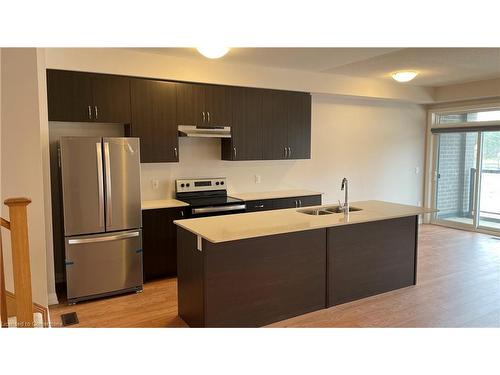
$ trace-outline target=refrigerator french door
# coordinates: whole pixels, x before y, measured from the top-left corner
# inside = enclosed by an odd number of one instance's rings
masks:
[[[65,234],[65,255],[68,302],[72,303],[87,299],[136,290],[142,290],[142,245],[140,185],[140,152],[139,139],[135,138],[62,137],[60,143],[64,230]]]

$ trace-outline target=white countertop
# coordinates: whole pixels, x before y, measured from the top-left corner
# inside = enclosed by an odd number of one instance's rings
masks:
[[[293,232],[316,229],[374,221],[411,216],[434,212],[437,210],[414,206],[378,201],[350,202],[351,207],[361,208],[361,211],[352,212],[346,217],[343,213],[318,216],[309,215],[299,212],[305,210],[313,209],[315,207],[285,209],[209,217],[178,220],[174,221],[175,224],[213,243],[222,242]],[[335,205],[314,206],[317,207],[330,207]]]
[[[318,195],[324,194],[319,192],[307,190],[284,190],[280,191],[262,192],[228,194],[229,196],[246,201],[256,200],[271,199],[303,196]],[[189,206],[189,204],[175,199],[163,199],[159,200],[142,200],[142,210],[157,209]]]
[[[228,195],[232,197],[246,201],[272,199],[303,196],[322,195],[323,193],[315,191],[307,190],[282,190],[280,191],[257,192],[243,193],[229,193]]]
[[[163,199],[161,200],[143,200],[141,205],[143,210],[156,209],[168,208],[183,207],[188,206],[190,205],[186,203],[175,199]]]

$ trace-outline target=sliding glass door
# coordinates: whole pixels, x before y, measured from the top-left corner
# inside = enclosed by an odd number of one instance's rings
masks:
[[[435,220],[440,223],[460,228],[471,229],[480,229],[492,231],[500,231],[500,131],[479,131],[475,132],[470,130],[466,132],[447,132],[436,134],[437,147],[435,199],[435,206],[439,211],[436,215]]]
[[[478,165],[477,153],[479,136],[477,132],[473,133],[469,132],[451,132],[437,135],[438,139],[438,147],[436,199],[436,207],[439,211],[436,216],[437,220],[460,226],[464,226],[475,227],[475,213],[476,169]]]
[[[479,202],[479,206],[478,227],[490,230],[500,230],[500,131],[494,131],[490,132],[482,132],[482,152],[481,156],[482,162],[480,177]]]

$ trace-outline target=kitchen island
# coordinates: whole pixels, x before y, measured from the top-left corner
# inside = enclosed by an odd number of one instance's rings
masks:
[[[334,210],[336,206],[327,206],[259,212],[181,220],[174,221],[178,228],[178,299],[179,315],[192,327],[257,327],[298,315],[416,284],[418,215],[434,211],[419,207],[376,201],[352,202],[350,207],[360,209],[347,215],[343,213],[325,213],[315,216],[316,209],[329,208]]]

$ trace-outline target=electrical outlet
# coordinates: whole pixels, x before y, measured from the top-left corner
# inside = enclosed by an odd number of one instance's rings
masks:
[[[156,190],[159,188],[159,180],[157,179],[153,179],[151,181],[152,187],[155,191]]]
[[[255,175],[255,183],[257,184],[261,183],[261,176],[259,175]]]

